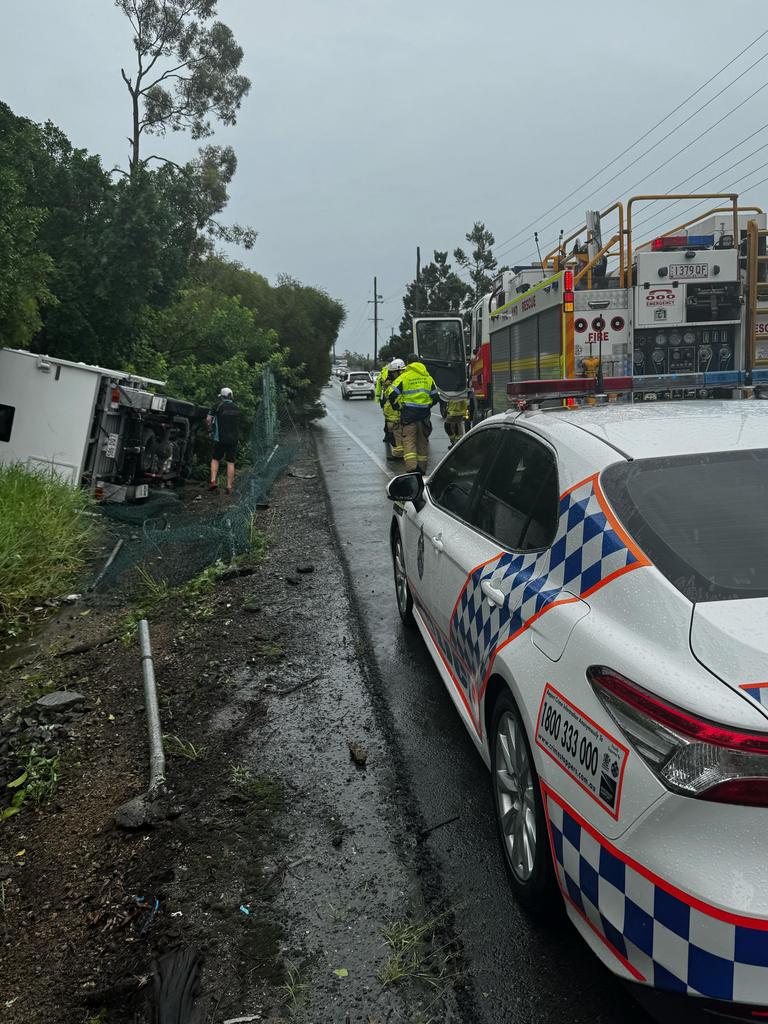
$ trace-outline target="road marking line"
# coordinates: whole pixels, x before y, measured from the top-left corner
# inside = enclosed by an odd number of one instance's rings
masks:
[[[329,418],[353,440],[358,446],[368,457],[387,477],[391,476],[391,472],[384,462],[379,459],[367,445],[363,442],[334,415],[326,404],[326,411]]]

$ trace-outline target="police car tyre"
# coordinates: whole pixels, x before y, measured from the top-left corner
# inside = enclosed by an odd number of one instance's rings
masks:
[[[529,743],[518,709],[510,693],[506,691],[499,696],[494,709],[491,730],[491,779],[496,820],[506,868],[511,887],[519,903],[530,911],[549,912],[558,906],[557,890],[552,865],[547,828],[539,781]]]
[[[399,615],[404,625],[412,628],[415,624],[413,613],[413,600],[407,580],[402,542],[399,532],[397,532],[393,548],[393,564],[396,596]]]

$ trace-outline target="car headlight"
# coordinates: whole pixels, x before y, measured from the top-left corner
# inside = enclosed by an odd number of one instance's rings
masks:
[[[641,758],[668,788],[683,795],[725,803],[768,807],[768,732],[756,733],[741,731],[700,718],[659,698],[606,666],[594,666],[586,673],[598,698]]]

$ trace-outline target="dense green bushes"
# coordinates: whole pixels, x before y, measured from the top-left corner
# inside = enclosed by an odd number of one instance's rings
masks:
[[[64,134],[53,124],[38,125],[16,116],[0,102],[0,346],[26,347],[51,355],[169,379],[168,393],[207,404],[213,401],[222,385],[233,387],[246,410],[257,398],[248,390],[261,365],[268,363],[286,392],[294,414],[301,418],[320,414],[318,399],[330,372],[332,347],[345,316],[344,307],[321,290],[282,276],[273,286],[266,278],[214,252],[212,238],[222,237],[217,217],[228,201],[227,187],[237,166],[232,150],[209,146],[183,167],[167,163],[153,170],[143,166],[130,175],[106,173],[98,157],[73,147]]]

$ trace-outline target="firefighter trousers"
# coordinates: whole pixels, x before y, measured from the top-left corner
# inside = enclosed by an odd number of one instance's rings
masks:
[[[393,420],[385,418],[385,438],[388,442],[390,446],[392,459],[400,459],[403,457],[402,430],[401,424],[399,420]]]
[[[401,425],[402,435],[403,454],[406,471],[422,470],[426,472],[428,453],[430,421],[427,419]]]
[[[452,446],[464,435],[465,429],[465,420],[463,415],[459,416],[452,416],[446,417],[444,424],[444,428]]]

